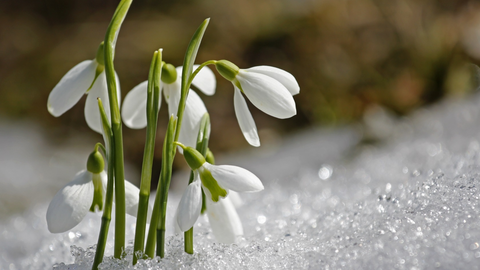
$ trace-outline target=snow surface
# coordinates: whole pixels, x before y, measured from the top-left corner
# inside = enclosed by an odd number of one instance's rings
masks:
[[[134,218],[128,218],[127,237],[130,241],[125,260],[112,259],[112,236],[107,247],[107,255],[100,269],[392,269],[480,269],[480,205],[478,188],[480,177],[480,95],[463,100],[451,100],[417,112],[407,119],[377,123],[383,131],[391,130],[386,139],[374,144],[361,144],[361,134],[358,128],[347,128],[332,130],[309,130],[276,144],[236,155],[216,158],[218,163],[242,166],[257,174],[265,183],[265,191],[258,193],[242,194],[244,204],[237,209],[244,225],[245,236],[236,244],[226,245],[215,243],[206,218],[202,217],[195,227],[195,255],[183,254],[183,239],[174,235],[170,224],[165,259],[141,260],[136,266],[131,265]],[[84,221],[70,232],[54,235],[47,232],[45,219],[48,200],[19,214],[12,214],[0,221],[0,269],[74,269],[90,269],[100,222],[100,214],[89,214]],[[181,193],[172,191],[168,218],[170,222]]]

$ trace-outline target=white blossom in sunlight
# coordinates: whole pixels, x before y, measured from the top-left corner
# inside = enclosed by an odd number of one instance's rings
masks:
[[[86,170],[78,172],[73,180],[62,188],[54,197],[50,203],[47,210],[46,218],[49,231],[53,233],[61,233],[71,229],[81,222],[91,208],[95,199],[97,204],[103,205],[107,183],[107,175],[105,171],[98,173],[92,173]],[[139,196],[139,189],[128,181],[125,181],[125,190],[126,210],[129,215],[136,216],[137,212]],[[94,193],[95,189],[101,189],[100,197],[94,199]]]
[[[185,191],[179,204],[176,215],[177,224],[181,231],[186,231],[192,227],[200,214],[202,203],[202,189],[205,194],[207,211],[212,229],[217,240],[223,243],[230,243],[234,242],[237,236],[243,234],[243,229],[239,218],[232,202],[227,196],[230,190],[238,192],[256,192],[264,189],[263,185],[259,178],[249,171],[240,167],[228,165],[213,165],[205,161],[196,150],[190,147],[183,148],[187,162],[194,172],[194,179]]]
[[[246,69],[240,69],[231,62],[225,60],[221,60],[216,63],[217,71],[234,85],[234,103],[235,113],[240,127],[245,138],[249,144],[256,147],[260,146],[260,141],[255,123],[242,94],[243,92],[253,105],[265,113],[274,117],[281,119],[289,118],[296,115],[296,105],[293,96],[299,93],[300,89],[298,84],[293,75],[281,69],[269,66],[258,66]]]
[[[58,117],[73,107],[81,98],[84,94],[88,94],[85,105],[85,119],[89,127],[96,132],[101,133],[102,127],[100,115],[98,107],[97,98],[101,98],[103,102],[108,119],[110,119],[110,108],[106,78],[103,66],[96,59],[92,60],[87,60],[80,63],[67,72],[60,81],[49,94],[47,105],[48,110],[53,116]],[[117,74],[115,74],[117,89],[117,97],[120,97],[120,86]],[[120,106],[120,98],[118,102]]]

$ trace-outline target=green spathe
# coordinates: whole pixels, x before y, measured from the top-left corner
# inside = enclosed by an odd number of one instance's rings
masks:
[[[88,93],[93,86],[98,77],[102,74],[105,68],[104,62],[105,64],[104,51],[104,42],[102,41],[99,46],[97,50],[96,56],[94,61],[98,64],[96,68],[94,79],[89,87],[86,92]]]
[[[220,75],[222,76],[226,79],[230,81],[231,81],[235,80],[236,76],[239,72],[239,68],[233,63],[227,60],[220,60],[215,62],[215,66]]]
[[[103,66],[105,65],[104,48],[104,41],[102,41],[99,46],[97,50],[96,57],[95,59],[99,65]]]
[[[103,157],[100,152],[96,149],[89,155],[87,162],[87,170],[92,173],[94,174],[98,174],[102,172],[104,169],[104,161]]]
[[[176,69],[172,64],[166,63],[162,66],[161,81],[167,84],[171,84],[175,82],[177,78],[177,73]]]
[[[198,169],[206,162],[205,159],[201,153],[195,149],[191,147],[182,147],[184,151],[184,157],[189,166],[192,170],[196,170]]]

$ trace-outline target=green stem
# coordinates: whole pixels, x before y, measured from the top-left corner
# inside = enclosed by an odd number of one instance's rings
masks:
[[[160,257],[160,258],[164,258],[165,250],[165,232],[166,232],[165,228],[161,229],[157,229],[157,234],[156,232],[157,240],[157,251],[156,255]]]
[[[199,72],[202,68],[208,65],[214,64],[218,61],[214,60],[210,60],[203,63],[193,72],[188,81],[188,83],[189,87],[192,83],[194,79]]]
[[[165,223],[164,225],[165,215],[164,206],[166,201],[165,196],[168,196],[168,192],[171,176],[171,170],[173,161],[173,157],[172,153],[173,143],[172,144],[176,123],[175,117],[171,116],[168,125],[163,147],[162,164],[162,171],[160,177],[150,224],[145,250],[145,254],[153,259],[155,251],[155,245],[156,243],[159,247],[156,252],[162,251],[162,255],[163,257],[164,245],[163,238],[164,240]],[[157,238],[163,239],[157,243]],[[160,232],[156,231],[160,228]],[[161,231],[163,227],[163,232]]]
[[[106,157],[107,155],[106,149],[105,149],[104,145],[100,143],[96,143],[95,148],[94,147],[95,151],[98,151],[99,147],[101,149],[104,156]]]
[[[193,254],[194,253],[193,242],[193,227],[186,231],[184,233],[184,248],[185,252],[189,254]]]
[[[109,143],[109,154],[106,153],[105,148],[102,144],[98,143],[95,145],[99,147],[104,151],[105,157],[107,157],[108,174],[108,178],[107,187],[104,206],[102,219],[100,232],[99,236],[93,265],[92,266],[92,270],[98,270],[98,265],[102,262],[103,258],[108,235],[109,225],[110,225],[112,208],[113,200],[114,176],[114,166],[112,162],[109,162],[109,157],[114,156],[114,152],[115,150],[111,143]],[[111,142],[112,138],[111,131],[101,100],[99,98],[98,102],[105,136],[107,141]]]
[[[199,131],[197,136],[196,149],[205,157],[207,157],[208,143],[210,135],[210,121],[209,114],[205,113],[201,118]],[[186,253],[190,254],[194,254],[193,243],[193,227],[188,230],[184,232],[184,249]],[[190,174],[189,185],[193,182],[194,177],[193,170]]]
[[[117,92],[116,77],[113,63],[115,50],[116,40],[118,36],[118,32],[132,2],[132,0],[122,0],[119,4],[111,21],[106,33],[104,44],[105,70],[109,99],[112,130],[113,135],[112,146],[115,150],[115,155],[110,158],[113,160],[115,175],[115,200],[116,204],[115,211],[115,231],[114,258],[120,258],[125,246],[125,221],[126,217],[125,200],[124,167],[122,128]]]
[[[155,142],[158,116],[158,110],[160,90],[160,82],[162,67],[162,59],[161,51],[155,51],[150,68],[150,71],[148,83],[147,104],[147,133],[142,167],[138,209],[137,214],[134,248],[133,265],[135,265],[137,261],[137,252],[144,252],[145,233],[148,211],[148,202],[150,194],[151,180],[153,162],[155,146]]]
[[[173,132],[169,132],[170,136],[167,137],[166,142],[164,146],[164,152],[166,156],[164,166],[162,172],[161,180],[159,184],[160,189],[157,189],[157,194],[160,193],[159,200],[159,209],[157,229],[157,256],[164,257],[165,242],[166,218],[167,203],[168,197],[169,188],[171,180],[172,172],[173,161],[175,148],[173,142]],[[175,126],[175,123],[172,123],[172,126]]]
[[[202,39],[207,26],[208,26],[209,20],[210,19],[206,19],[199,27],[192,38],[189,45],[184,59],[182,76],[181,85],[181,96],[178,107],[177,114],[177,123],[175,136],[173,141],[178,141],[179,136],[185,108],[185,105],[191,83],[193,79],[191,74],[194,62]],[[176,148],[174,148],[173,151],[174,157],[176,152]],[[197,74],[200,69],[200,66],[197,70]]]
[[[161,178],[155,201],[155,205],[149,232],[146,249],[149,252],[154,249],[152,246],[157,237],[157,255],[163,258],[164,254],[165,238],[165,231],[166,213],[168,194],[171,178],[173,162],[174,157],[176,153],[176,148],[173,143],[174,141],[178,141],[185,108],[186,99],[190,85],[188,82],[191,75],[193,66],[200,44],[209,21],[209,19],[205,19],[194,34],[187,48],[183,65],[183,73],[181,83],[181,95],[177,111],[177,117],[175,125],[170,117],[169,127],[172,122],[173,126],[167,130],[167,135],[165,139],[163,156],[162,160],[169,159],[163,163]],[[154,220],[155,219],[159,220],[156,226],[157,230],[156,235],[152,231]]]
[[[156,241],[156,236],[158,220],[158,216],[160,205],[160,200],[159,189],[157,189],[157,193],[156,195],[151,218],[146,245],[145,248],[145,255],[149,257],[149,258],[153,258],[154,257]]]

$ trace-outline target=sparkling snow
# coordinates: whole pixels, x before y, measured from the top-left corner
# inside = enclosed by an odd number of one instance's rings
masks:
[[[183,238],[173,234],[172,223],[167,239],[165,259],[141,260],[136,266],[131,266],[134,218],[128,218],[127,237],[129,241],[125,260],[112,259],[112,235],[101,269],[380,269],[478,269],[480,264],[480,205],[478,188],[480,179],[480,94],[465,100],[450,100],[417,112],[407,119],[382,121],[364,127],[380,126],[384,138],[375,144],[361,144],[361,130],[355,127],[330,130],[309,130],[293,136],[276,145],[265,146],[232,156],[218,157],[217,163],[241,165],[257,174],[265,183],[265,191],[258,193],[242,194],[243,204],[237,209],[243,222],[245,234],[236,245],[226,245],[215,243],[206,218],[202,216],[195,226],[195,255],[188,255],[183,252]],[[101,215],[92,213],[70,232],[53,235],[46,230],[45,211],[50,199],[46,198],[43,202],[20,213],[0,216],[0,269],[91,269]],[[170,221],[182,190],[175,190],[171,195],[169,220]],[[10,192],[0,185],[0,197]],[[0,133],[1,146],[8,143]],[[36,168],[35,160],[30,158],[31,167]],[[30,179],[33,186],[38,185],[35,179]],[[34,192],[34,187],[26,192]]]

